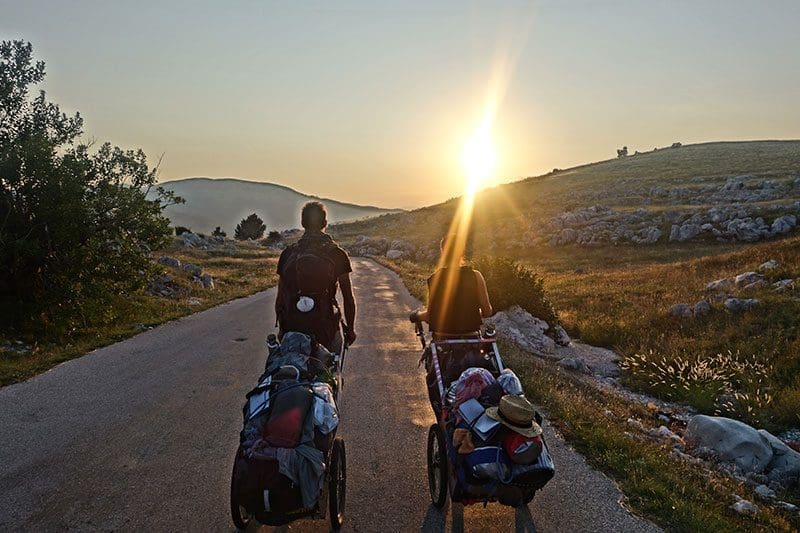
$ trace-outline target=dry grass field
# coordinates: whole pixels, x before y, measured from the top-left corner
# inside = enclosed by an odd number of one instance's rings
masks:
[[[186,272],[157,265],[155,275],[160,272],[171,277],[180,296],[169,298],[156,296],[146,291],[129,294],[110,295],[113,304],[101,324],[78,329],[66,335],[41,336],[41,332],[34,336],[17,338],[32,347],[29,353],[0,350],[0,386],[20,381],[50,368],[61,362],[75,358],[92,350],[132,336],[150,327],[238,298],[272,287],[277,281],[276,269],[277,253],[256,244],[242,243],[236,253],[175,247],[153,253],[155,257],[166,255],[200,267],[214,278],[215,289],[204,289],[201,285],[191,282]]]

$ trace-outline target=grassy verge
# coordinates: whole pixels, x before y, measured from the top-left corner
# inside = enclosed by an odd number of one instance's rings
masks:
[[[627,358],[626,381],[630,387],[670,400],[688,403],[706,413],[727,415],[773,430],[800,425],[800,303],[796,289],[777,294],[769,287],[749,292],[727,291],[738,297],[760,299],[763,305],[750,312],[730,313],[717,303],[708,316],[692,318],[671,317],[667,310],[674,303],[692,304],[708,296],[703,289],[708,282],[755,269],[770,258],[780,261],[783,266],[767,275],[770,281],[800,277],[800,238],[794,238],[743,247],[723,253],[670,262],[619,263],[612,267],[598,261],[584,272],[550,270],[544,278],[548,293],[558,310],[561,321],[570,333],[591,344],[613,348]],[[541,265],[530,259],[528,264],[535,268]]]
[[[78,329],[67,336],[55,337],[44,337],[32,335],[13,335],[14,340],[21,340],[33,347],[29,353],[19,354],[9,351],[0,351],[0,386],[25,380],[60,363],[80,356],[94,349],[128,338],[150,327],[194,313],[234,299],[246,296],[273,286],[277,280],[275,269],[277,254],[256,245],[243,244],[235,253],[223,253],[219,251],[175,248],[156,253],[177,258],[183,263],[193,263],[214,277],[215,289],[205,289],[189,280],[187,274],[179,270],[163,267],[161,271],[171,277],[180,289],[180,296],[173,298],[154,296],[144,291],[128,295],[110,295],[112,310],[101,324]]]
[[[734,502],[731,493],[757,502],[749,488],[720,475],[706,472],[694,465],[671,459],[670,448],[632,437],[626,420],[630,417],[642,420],[645,425],[659,426],[654,414],[642,406],[630,404],[615,396],[598,390],[551,365],[512,346],[504,345],[503,349],[504,359],[520,376],[531,399],[546,408],[551,422],[571,444],[583,454],[591,464],[616,480],[635,511],[670,531],[791,531],[800,527],[797,517],[759,505],[762,511],[754,518],[743,517],[728,508]],[[375,259],[398,273],[412,295],[423,301],[426,295],[425,280],[431,268],[408,261],[394,261],[383,258]]]
[[[631,427],[624,422],[631,416],[644,420],[645,424],[658,425],[653,414],[643,407],[630,405],[616,397],[575,380],[565,372],[512,346],[504,345],[503,350],[504,361],[519,374],[529,398],[546,407],[550,421],[561,433],[591,464],[616,480],[634,510],[670,531],[792,531],[800,527],[799,518],[762,506],[748,487],[717,474],[704,472],[696,466],[669,458],[670,450],[664,446],[630,437]],[[733,502],[732,493],[756,502],[762,510],[754,517],[743,517],[728,508]]]

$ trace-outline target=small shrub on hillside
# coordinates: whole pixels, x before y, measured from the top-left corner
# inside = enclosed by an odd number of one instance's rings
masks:
[[[244,219],[236,226],[234,235],[237,240],[260,239],[266,230],[266,226],[261,218],[254,213]]]
[[[485,277],[489,294],[492,304],[497,311],[509,308],[514,305],[518,305],[533,315],[553,325],[558,323],[557,315],[553,305],[545,294],[543,278],[530,269],[509,258],[484,256],[472,261],[473,267],[481,272]]]
[[[217,237],[226,237],[226,232],[221,229],[218,225],[212,233],[212,236]]]
[[[266,245],[274,245],[279,243],[283,240],[280,232],[274,230],[269,232],[266,241]]]
[[[182,226],[176,226],[175,229],[175,236],[179,236],[185,233],[191,233],[192,231],[190,228]]]

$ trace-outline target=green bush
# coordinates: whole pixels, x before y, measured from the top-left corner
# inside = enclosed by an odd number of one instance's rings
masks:
[[[192,231],[190,228],[182,226],[176,226],[175,229],[175,236],[179,236],[185,233],[192,233]]]
[[[472,261],[472,266],[484,275],[492,305],[497,310],[507,309],[514,305],[518,305],[533,315],[553,325],[558,324],[558,318],[554,307],[545,294],[543,278],[530,269],[509,258],[503,257],[482,256]]]
[[[236,240],[260,239],[264,234],[266,230],[266,226],[261,218],[254,213],[244,219],[236,226],[234,234]]]
[[[165,206],[181,200],[158,187],[153,201],[146,197],[156,182],[156,169],[149,169],[142,150],[123,150],[106,143],[91,153],[89,145],[80,143],[83,123],[81,115],[67,116],[41,92],[33,100],[29,96],[30,86],[40,83],[45,77],[44,62],[33,60],[32,45],[19,41],[1,41],[0,47],[0,232],[0,328],[28,326],[40,333],[43,329],[67,331],[108,320],[111,295],[125,295],[145,284],[151,263],[147,257],[151,249],[163,245],[170,233],[168,221],[161,213]]]

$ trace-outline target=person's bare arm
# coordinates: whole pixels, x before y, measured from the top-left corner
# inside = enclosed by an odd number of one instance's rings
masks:
[[[338,279],[340,288],[342,294],[344,310],[344,316],[348,331],[345,332],[345,339],[348,345],[355,341],[356,336],[354,326],[356,311],[356,305],[349,273],[340,275]]]
[[[485,318],[490,316],[493,314],[493,310],[488,293],[488,291],[484,277],[477,269],[475,272],[477,282],[478,298],[481,311],[481,316]]]

